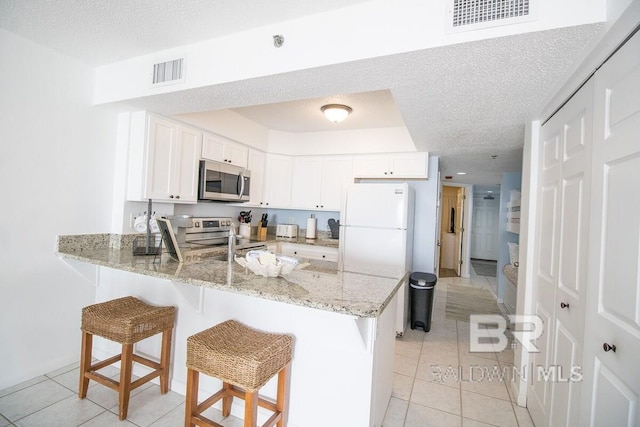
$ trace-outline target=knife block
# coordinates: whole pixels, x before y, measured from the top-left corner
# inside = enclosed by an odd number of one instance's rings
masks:
[[[257,240],[259,240],[263,241],[267,239],[267,229],[266,227],[262,227],[261,223],[259,223],[257,228],[257,232],[256,236]]]

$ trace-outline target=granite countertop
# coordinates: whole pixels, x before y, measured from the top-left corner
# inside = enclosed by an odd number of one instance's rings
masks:
[[[95,234],[95,235],[58,236],[57,255],[63,258],[73,259],[93,264],[193,285],[225,291],[327,311],[360,317],[376,317],[380,315],[397,291],[404,280],[337,271],[319,264],[295,270],[284,277],[266,278],[254,274],[235,262],[231,264],[211,258],[203,258],[198,261],[178,263],[165,254],[158,256],[133,256],[131,247],[132,235]],[[286,242],[307,244],[304,238]],[[313,241],[318,245],[321,238]]]

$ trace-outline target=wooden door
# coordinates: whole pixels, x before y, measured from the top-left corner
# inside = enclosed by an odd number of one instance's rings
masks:
[[[465,232],[464,227],[464,208],[466,196],[464,187],[460,187],[457,192],[456,203],[455,233],[456,238],[455,267],[458,276],[460,277],[462,272],[463,247],[464,235]]]
[[[640,142],[640,35],[636,34],[595,74],[593,177],[592,184],[593,204],[590,225],[587,315],[585,321],[584,359],[583,363],[584,377],[581,404],[581,426],[640,426],[640,281],[639,263],[640,255]]]
[[[499,215],[499,199],[495,198],[491,199],[487,199],[482,196],[474,196],[470,256],[471,258],[491,260],[497,260],[498,221]]]

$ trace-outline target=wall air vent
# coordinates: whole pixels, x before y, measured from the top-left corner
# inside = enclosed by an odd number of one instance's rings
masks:
[[[159,85],[175,84],[176,83],[184,82],[184,58],[183,58],[173,60],[154,64],[153,69],[153,78],[152,82],[154,86]]]
[[[530,21],[534,19],[534,13],[535,0],[449,0],[450,29],[453,31],[463,31],[469,29],[474,29]]]

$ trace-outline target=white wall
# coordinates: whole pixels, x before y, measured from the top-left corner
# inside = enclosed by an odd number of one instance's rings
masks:
[[[270,130],[230,110],[212,111],[175,115],[174,118],[181,121],[226,137],[231,139],[264,151],[268,151],[268,147]]]
[[[505,265],[510,263],[509,252],[507,242],[519,243],[519,235],[506,230],[506,220],[507,204],[510,200],[510,190],[515,189],[521,191],[522,173],[518,172],[512,173],[504,173],[502,179],[501,185],[500,202],[499,228],[498,243],[498,287],[497,296],[501,301],[504,297],[504,293],[507,285],[507,280],[502,270]]]
[[[406,127],[389,127],[387,128],[377,128],[334,131],[293,133],[278,131],[271,131],[269,139],[269,152],[273,153],[295,155],[349,154],[363,153],[416,152],[416,147]]]
[[[0,389],[34,377],[79,359],[81,307],[93,303],[95,290],[89,283],[54,255],[57,234],[96,233],[109,231],[110,222],[116,122],[114,113],[105,108],[92,106],[93,70],[83,64],[7,32],[0,30],[0,169],[3,199],[0,215]]]
[[[516,25],[506,25],[461,32],[452,32],[447,30],[448,16],[447,2],[437,1],[406,0],[402,2],[391,2],[374,0],[304,17],[150,54],[103,66],[97,68],[96,104],[202,87],[336,64],[489,38],[604,21],[606,12],[606,0],[589,0],[541,1],[534,20]],[[150,77],[153,63],[180,58],[186,57],[187,77],[185,83],[154,88],[150,87]],[[273,34],[284,34],[286,43],[279,49],[273,48]]]

